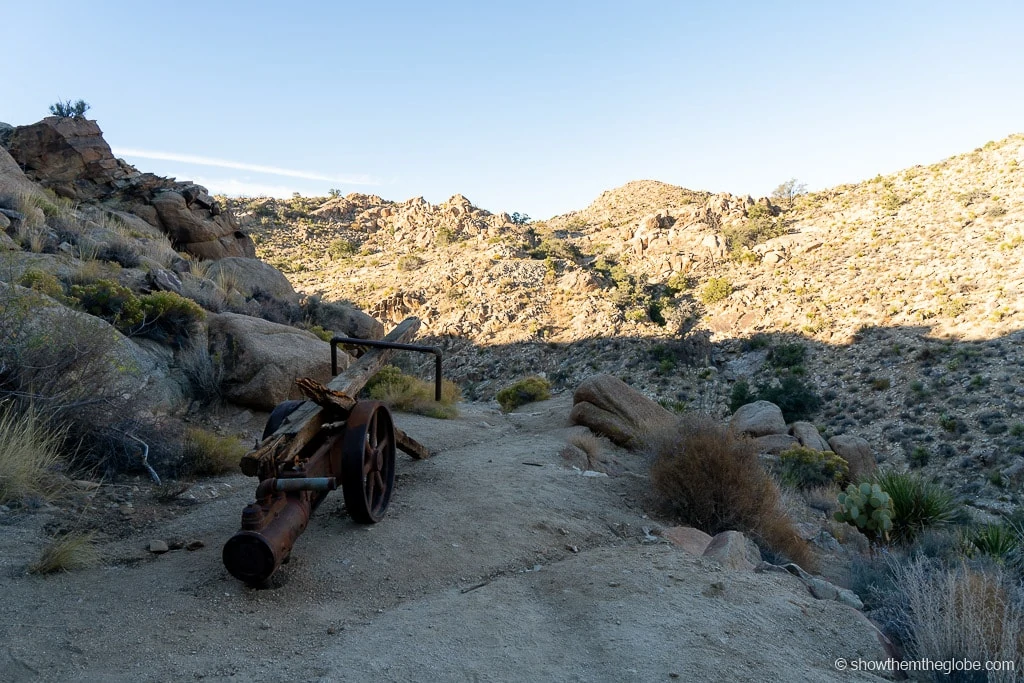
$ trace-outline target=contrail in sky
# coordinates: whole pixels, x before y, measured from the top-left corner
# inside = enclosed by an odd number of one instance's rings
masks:
[[[366,175],[350,176],[332,176],[312,172],[246,163],[222,159],[176,153],[128,148],[117,148],[112,151],[118,156],[132,157],[161,160],[241,170],[272,175],[330,182],[342,184],[365,185],[377,185],[381,183]]]

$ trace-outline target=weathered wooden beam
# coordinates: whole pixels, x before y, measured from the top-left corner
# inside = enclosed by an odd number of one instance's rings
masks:
[[[415,459],[425,459],[430,457],[431,453],[427,447],[414,439],[402,430],[396,426],[394,428],[397,448],[411,456]]]
[[[334,409],[327,411],[315,402],[308,401],[291,413],[277,430],[254,449],[242,457],[240,464],[241,471],[248,476],[257,476],[265,468],[271,471],[276,470],[277,466],[295,458],[319,431]],[[372,348],[325,386],[333,395],[342,394],[348,397],[355,397],[370,379],[388,362],[395,353],[394,349]],[[383,338],[385,342],[407,343],[413,340],[420,325],[419,318],[409,317]]]

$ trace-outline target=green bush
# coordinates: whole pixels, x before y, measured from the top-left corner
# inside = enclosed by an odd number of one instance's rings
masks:
[[[676,273],[666,282],[666,286],[673,295],[677,294],[680,292],[688,290],[692,287],[692,282],[690,278],[683,273]]]
[[[707,305],[713,304],[726,299],[733,293],[733,287],[729,280],[723,278],[713,277],[707,281],[701,291],[700,296],[702,302]]]
[[[349,257],[357,253],[357,245],[350,241],[345,239],[340,238],[331,242],[328,248],[328,255],[333,259],[341,259]]]
[[[839,508],[834,514],[834,518],[857,528],[873,543],[887,540],[889,532],[894,526],[893,519],[894,515],[891,496],[877,484],[864,482],[859,484],[849,484],[845,492],[838,495]]]
[[[40,270],[29,269],[22,274],[17,283],[22,286],[34,290],[59,301],[63,299],[64,293],[63,287],[60,281],[55,275]]]
[[[787,423],[807,419],[817,411],[821,404],[821,398],[813,388],[794,375],[787,374],[781,377],[779,386],[761,386],[756,398],[771,402],[778,406],[782,412]]]
[[[928,481],[916,474],[896,472],[892,470],[875,474],[871,482],[876,484],[892,498],[893,524],[892,536],[894,540],[903,543],[911,543],[924,529],[944,526],[952,522],[960,512],[960,506],[951,492],[938,484]]]
[[[423,265],[424,261],[419,257],[411,254],[402,256],[398,260],[396,266],[399,271],[411,271],[416,269]]]
[[[997,524],[986,524],[969,531],[966,538],[969,544],[969,549],[991,557],[1001,564],[1014,559],[1022,546],[1022,530],[1012,524],[1004,522]]]
[[[243,455],[247,452],[247,448],[236,437],[219,435],[201,428],[192,428],[186,434],[183,446],[184,463],[183,468],[188,474],[200,476],[215,476],[236,471]]]
[[[547,379],[537,376],[532,376],[519,381],[512,385],[501,390],[497,393],[496,400],[504,411],[508,412],[518,407],[529,403],[549,399],[551,384]]]
[[[435,388],[434,384],[403,373],[396,366],[386,365],[369,380],[365,387],[366,394],[372,399],[381,401],[395,409],[420,414],[439,419],[451,419],[458,416],[457,404],[461,398],[461,393],[457,385],[447,380],[442,380],[442,393],[440,402],[435,400]]]
[[[144,319],[143,310],[138,298],[130,289],[110,280],[101,279],[87,285],[75,285],[71,287],[70,296],[77,301],[80,309],[92,315],[106,320],[123,332],[130,330],[142,323]]]
[[[839,484],[846,480],[849,475],[848,463],[834,452],[828,451],[820,451],[800,446],[794,446],[780,454],[779,469],[783,481],[802,490]]]
[[[86,111],[91,107],[84,100],[80,99],[74,102],[69,100],[65,101],[59,101],[50,105],[49,110],[51,114],[64,118],[83,118]]]
[[[747,380],[741,379],[736,381],[730,393],[730,401],[729,405],[730,411],[734,413],[741,407],[757,400],[757,396],[756,392],[752,391]]]
[[[135,333],[172,346],[177,349],[183,348],[189,339],[194,325],[205,318],[205,311],[195,302],[171,291],[143,295],[140,299],[143,312],[143,327]]]
[[[780,344],[770,349],[767,358],[769,364],[776,368],[783,369],[790,369],[800,366],[804,362],[806,355],[806,347],[802,344],[798,342]]]

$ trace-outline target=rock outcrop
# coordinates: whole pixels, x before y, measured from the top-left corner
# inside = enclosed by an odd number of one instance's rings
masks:
[[[595,432],[606,436],[618,445],[633,449],[643,447],[657,431],[677,425],[676,416],[614,376],[608,375],[596,375],[584,381],[574,394],[570,419],[573,424],[585,425]]]
[[[6,146],[13,160],[24,169],[28,178],[64,197],[77,201],[96,203],[111,211],[123,211],[135,215],[168,235],[176,247],[202,259],[217,259],[230,256],[255,258],[255,244],[239,227],[232,214],[221,207],[202,186],[142,173],[114,156],[97,123],[87,119],[53,116],[31,125],[16,127],[6,137]]]

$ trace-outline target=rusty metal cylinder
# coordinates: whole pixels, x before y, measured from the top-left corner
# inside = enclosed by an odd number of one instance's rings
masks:
[[[264,514],[265,526],[259,530],[241,530],[228,540],[222,551],[222,559],[225,566],[232,575],[248,584],[257,585],[267,580],[287,558],[295,542],[307,526],[311,513],[310,494],[301,493],[296,495],[278,497]]]

